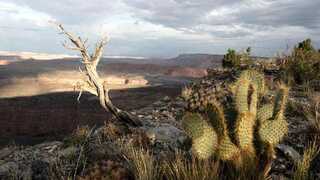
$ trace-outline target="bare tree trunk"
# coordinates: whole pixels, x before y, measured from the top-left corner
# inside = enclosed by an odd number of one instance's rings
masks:
[[[90,56],[85,45],[87,41],[83,41],[80,37],[77,37],[71,33],[67,32],[61,24],[57,24],[58,27],[62,34],[66,35],[68,39],[72,42],[73,46],[69,46],[65,43],[63,44],[65,48],[73,50],[80,51],[82,58],[81,62],[83,68],[79,68],[81,73],[85,75],[86,79],[79,82],[77,82],[76,88],[80,90],[80,93],[78,99],[80,98],[83,90],[84,90],[96,96],[98,96],[100,104],[105,110],[112,113],[116,119],[130,125],[137,126],[141,125],[140,121],[127,112],[120,109],[113,105],[109,96],[109,90],[106,86],[103,81],[99,76],[97,72],[97,66],[101,58],[103,53],[103,49],[107,41],[104,36],[101,41],[97,43],[94,53]]]

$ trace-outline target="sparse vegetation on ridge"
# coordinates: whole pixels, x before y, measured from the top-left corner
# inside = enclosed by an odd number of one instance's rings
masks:
[[[290,55],[283,59],[280,70],[273,64],[262,65],[258,71],[254,67],[250,48],[241,54],[230,48],[222,61],[224,69],[216,70],[209,76],[197,81],[183,89],[181,96],[173,99],[167,97],[139,110],[126,111],[120,109],[113,104],[109,96],[109,89],[100,77],[97,71],[97,67],[101,57],[103,48],[106,43],[105,38],[98,43],[92,55],[87,52],[86,41],[66,31],[62,25],[58,25],[59,30],[70,40],[74,47],[64,46],[80,52],[82,58],[80,70],[86,79],[75,86],[81,93],[83,89],[96,96],[103,110],[111,112],[117,121],[107,119],[103,127],[80,126],[63,141],[48,145],[41,145],[15,152],[7,149],[0,154],[0,178],[22,179],[23,175],[20,170],[31,164],[32,179],[77,179],[82,180],[103,179],[171,180],[213,180],[218,179],[227,180],[289,178],[296,180],[304,180],[316,178],[320,178],[320,172],[316,169],[320,162],[319,152],[320,126],[320,105],[319,90],[312,87],[309,83],[319,80],[320,68],[319,52],[312,46],[312,42],[308,39],[298,44]],[[280,78],[292,85],[296,85],[305,90],[298,97],[295,87],[291,93],[288,86],[273,79],[281,73]],[[10,161],[22,161],[29,158],[30,162],[19,166]],[[276,70],[265,76],[267,65]],[[3,176],[6,167],[10,170],[9,176]],[[307,128],[302,131],[300,126],[306,124]],[[270,88],[265,82],[269,78]]]
[[[224,56],[222,62],[222,66],[225,68],[233,68],[237,69],[247,67],[251,65],[253,61],[252,62],[251,53],[251,49],[249,46],[244,52],[240,53],[236,52],[236,50],[232,49],[228,49],[226,54]]]

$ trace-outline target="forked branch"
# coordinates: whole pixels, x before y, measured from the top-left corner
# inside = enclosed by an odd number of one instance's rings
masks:
[[[103,54],[103,49],[107,42],[107,38],[105,37],[99,42],[98,42],[92,55],[88,53],[86,45],[87,40],[83,41],[82,39],[67,31],[65,29],[61,24],[56,24],[60,31],[64,35],[71,41],[71,45],[67,45],[67,43],[62,44],[64,47],[71,50],[80,51],[82,58],[81,62],[83,68],[79,68],[80,72],[86,76],[86,80],[81,80],[83,81],[77,83],[75,88],[80,91],[78,98],[79,101],[82,91],[86,91],[98,97],[101,105],[105,110],[111,112],[118,120],[134,126],[142,125],[140,121],[127,112],[120,109],[113,105],[109,96],[109,88],[105,86],[104,82],[99,76],[96,70],[98,64]]]

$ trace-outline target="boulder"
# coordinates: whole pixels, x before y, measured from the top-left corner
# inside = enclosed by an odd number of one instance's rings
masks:
[[[290,146],[282,144],[278,144],[276,148],[284,154],[284,155],[295,163],[299,162],[299,160],[300,162],[302,158],[301,156],[295,149]]]
[[[151,142],[160,142],[169,144],[174,147],[176,147],[182,145],[187,139],[187,137],[183,131],[170,124],[166,123],[164,123],[156,127],[152,127],[152,128],[146,130],[146,134],[148,138],[149,138]]]

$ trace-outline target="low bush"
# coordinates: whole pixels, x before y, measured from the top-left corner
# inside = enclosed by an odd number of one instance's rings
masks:
[[[224,56],[223,61],[222,59],[222,64],[223,68],[232,68],[239,69],[239,68],[248,66],[252,64],[252,60],[250,56],[251,50],[251,49],[249,46],[246,51],[241,53],[236,52],[234,49],[228,49],[227,53]]]
[[[281,66],[282,75],[282,79],[288,82],[300,85],[310,81],[316,80],[320,80],[320,55],[319,51],[314,48],[310,39],[307,39],[297,44],[293,50],[291,54],[287,56],[282,59],[283,62]]]

